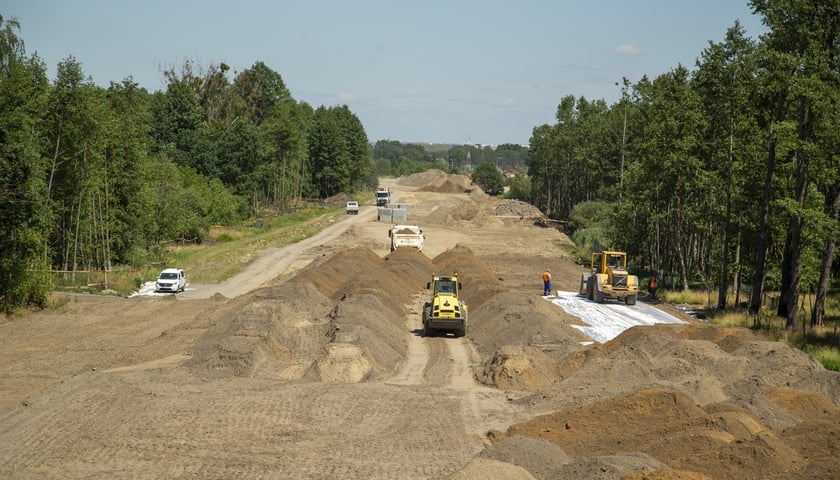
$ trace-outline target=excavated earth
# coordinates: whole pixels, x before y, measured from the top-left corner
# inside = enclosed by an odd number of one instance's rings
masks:
[[[546,224],[539,211],[526,203],[490,198],[465,177],[433,171],[388,182],[401,204],[410,206],[409,221],[422,227],[427,239],[423,252],[401,249],[390,254],[386,224],[361,215],[338,237],[311,248],[287,251],[307,261],[232,299],[209,288],[203,295],[119,298],[71,296],[62,308],[8,318],[0,327],[0,479],[304,479],[787,479],[840,477],[840,374],[827,371],[808,356],[779,343],[764,341],[746,329],[713,327],[684,316],[687,324],[632,328],[606,344],[593,343],[573,326],[581,322],[542,297],[541,271],[550,267],[558,289],[576,291],[582,270],[558,248],[569,238]],[[466,338],[421,336],[420,315],[426,284],[434,273],[458,272],[469,309],[469,327]]]

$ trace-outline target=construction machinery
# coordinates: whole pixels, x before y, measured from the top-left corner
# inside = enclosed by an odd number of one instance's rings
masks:
[[[636,303],[639,287],[638,276],[628,274],[626,266],[627,256],[626,252],[612,251],[592,252],[591,271],[582,274],[579,293],[596,302],[601,303],[608,299],[623,300],[628,306]]]
[[[388,235],[391,240],[391,245],[390,250],[392,252],[401,247],[408,247],[415,248],[419,251],[422,251],[425,239],[422,229],[415,225],[394,225],[394,227],[389,230]]]
[[[376,206],[386,206],[391,203],[390,194],[390,189],[387,187],[378,187],[376,193]]]
[[[445,276],[433,275],[433,281],[426,284],[426,288],[432,290],[432,299],[424,304],[422,315],[423,336],[430,336],[440,333],[453,333],[455,337],[463,337],[466,333],[468,308],[466,304],[458,299],[461,286],[456,272],[451,276]]]

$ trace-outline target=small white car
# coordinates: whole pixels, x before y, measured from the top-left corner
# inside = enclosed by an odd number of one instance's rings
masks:
[[[186,284],[186,279],[184,270],[181,268],[167,268],[162,271],[158,277],[155,284],[155,292],[170,292],[175,293],[184,291]]]
[[[359,203],[356,201],[347,201],[346,204],[346,214],[350,214],[357,215],[359,212]]]

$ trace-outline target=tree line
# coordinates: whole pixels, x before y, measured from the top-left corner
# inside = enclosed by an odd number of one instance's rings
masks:
[[[796,328],[801,291],[816,293],[811,322],[822,325],[830,277],[840,267],[835,254],[840,206],[840,38],[840,4],[834,0],[750,0],[750,5],[768,29],[758,40],[748,38],[738,22],[728,29],[722,42],[712,42],[700,53],[693,71],[681,65],[652,79],[644,77],[634,84],[625,79],[616,84],[621,99],[613,104],[568,96],[557,107],[555,124],[533,128],[528,162],[531,201],[552,218],[569,220],[578,238],[593,245],[625,250],[634,258],[639,269],[661,274],[682,289],[696,282],[717,293],[717,307],[726,309],[731,293],[756,313],[767,290],[780,291],[777,314],[785,318],[787,328]]]
[[[203,70],[188,60],[177,72],[174,67],[164,72],[166,88],[151,93],[128,78],[104,88],[96,86],[72,55],[58,64],[56,79],[49,80],[44,63],[37,55],[27,56],[18,20],[0,18],[0,252],[0,306],[5,313],[23,305],[43,305],[46,299],[47,271],[109,270],[116,264],[138,265],[160,256],[162,243],[178,239],[201,240],[210,225],[233,225],[266,208],[288,208],[308,200],[375,186],[371,149],[364,127],[348,106],[314,107],[293,98],[280,75],[261,62],[235,74],[223,63]]]
[[[502,144],[494,147],[487,145],[420,144],[416,143],[404,143],[394,140],[378,140],[373,148],[374,169],[379,176],[400,176],[421,172],[434,168],[449,172],[466,172],[483,164],[488,163],[501,170],[513,169],[524,173],[527,168],[528,146],[512,144]]]

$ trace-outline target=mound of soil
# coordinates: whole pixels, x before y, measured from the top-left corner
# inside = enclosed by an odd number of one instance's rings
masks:
[[[483,458],[476,458],[471,461],[461,470],[455,474],[449,477],[449,480],[480,480],[493,479],[516,480],[533,480],[536,478],[526,470],[521,467],[511,464]]]
[[[545,218],[544,214],[536,207],[528,203],[517,200],[507,199],[501,201],[497,204],[492,206],[490,210],[490,214],[496,216],[508,217],[509,216],[533,219]]]
[[[398,182],[402,185],[413,187],[420,191],[428,192],[449,193],[468,193],[479,187],[473,185],[472,181],[467,175],[453,174],[448,174],[440,170],[434,169],[428,171],[415,174],[403,178]]]
[[[300,378],[312,362],[318,358],[326,343],[326,335],[330,327],[327,316],[332,307],[331,302],[312,285],[289,283],[280,286],[267,288],[241,297],[210,314],[213,327],[193,343],[192,358],[184,364],[198,376],[214,378],[238,376],[249,377],[266,377],[290,380]]]
[[[711,478],[768,478],[771,474],[794,470],[804,463],[804,458],[769,429],[763,426],[759,419],[733,406],[715,406],[704,409],[683,393],[665,389],[652,389],[561,410],[513,427],[508,432],[509,436],[532,436],[550,441],[574,457],[582,457],[606,455],[619,451],[645,453],[673,469],[698,472]],[[721,458],[737,458],[739,462],[719,462]]]
[[[337,206],[344,207],[346,204],[346,202],[354,198],[343,192],[338,193],[338,194],[328,197],[324,199],[323,203],[329,206]]]
[[[352,383],[380,378],[384,374],[393,374],[395,366],[405,359],[406,351],[404,310],[393,310],[382,302],[378,296],[368,293],[354,293],[344,296],[331,315],[331,328],[328,348],[325,355],[317,361],[312,372],[306,378],[333,382]]]
[[[556,412],[511,427],[504,437],[531,436],[552,442],[573,458],[609,455],[619,451],[643,453],[668,467],[655,475],[628,478],[801,478],[805,464],[808,478],[826,478],[835,472],[834,460],[839,450],[830,439],[840,428],[838,408],[829,398],[838,398],[837,376],[814,364],[810,357],[779,343],[760,340],[747,330],[694,324],[632,328],[608,343],[572,352],[553,366],[558,380],[519,400],[527,403],[553,405]],[[524,349],[505,356],[510,347],[502,347],[478,377],[489,384],[522,389],[535,374],[521,375],[521,383],[513,382],[510,372],[547,371],[536,368]],[[789,387],[793,384],[806,386],[806,391]],[[570,478],[596,478],[573,474]]]
[[[525,436],[506,436],[485,449],[479,454],[478,458],[484,458],[517,465],[526,469],[530,474],[539,479],[564,478],[559,476],[563,466],[573,460],[556,444],[540,438]]]
[[[577,330],[567,328],[565,324],[576,321],[576,317],[567,314],[536,295],[524,295],[519,292],[501,291],[490,298],[483,304],[471,311],[473,320],[470,334],[476,347],[485,359],[490,359],[495,355],[498,349],[505,345],[536,346],[545,354],[556,360],[566,357],[570,353],[582,348],[581,343],[590,340]]]
[[[506,390],[525,390],[532,391],[560,379],[556,364],[551,358],[536,347],[524,346],[505,345],[498,349],[493,357],[484,364],[484,369],[476,374],[477,380],[485,384]]]
[[[406,316],[416,294],[422,291],[435,272],[460,272],[461,278],[473,283],[464,299],[480,305],[481,299],[490,298],[501,289],[491,270],[468,249],[458,246],[432,260],[414,249],[398,249],[383,259],[367,248],[354,248],[332,254],[312,263],[283,285],[263,289],[236,299],[211,319],[216,326],[195,343],[193,358],[186,364],[200,375],[215,378],[230,376],[282,378],[288,380],[324,381],[336,383],[353,383],[380,379],[393,373],[406,356]]]

